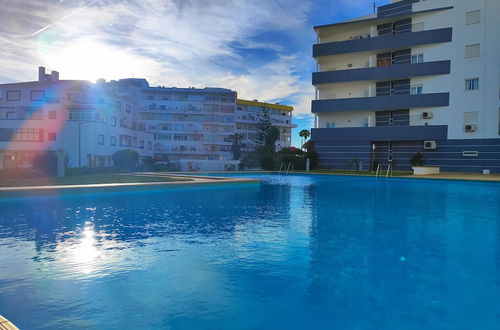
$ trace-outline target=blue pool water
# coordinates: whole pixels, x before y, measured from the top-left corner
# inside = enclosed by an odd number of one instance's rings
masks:
[[[119,194],[18,198],[0,200],[0,312],[22,329],[301,329],[500,329],[500,184],[451,181],[390,180],[340,176],[298,175],[248,175],[263,178],[263,183],[229,187],[181,188],[159,191],[138,191]]]

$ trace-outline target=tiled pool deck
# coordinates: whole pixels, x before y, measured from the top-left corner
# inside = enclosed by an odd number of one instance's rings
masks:
[[[170,187],[189,185],[226,184],[243,184],[260,182],[256,179],[220,177],[208,177],[186,174],[161,173],[149,172],[140,172],[141,176],[173,177],[186,179],[186,181],[141,182],[125,183],[82,184],[72,185],[56,185],[34,186],[0,187],[0,193],[25,192],[37,192],[41,193],[53,191],[80,189],[97,189],[112,192],[124,187],[135,188],[141,188],[146,187],[160,189]]]
[[[18,328],[5,318],[1,315],[0,316],[0,330],[19,330]]]
[[[500,182],[500,174],[490,174],[486,175],[474,173],[449,173],[443,173],[428,175],[419,175],[413,176],[415,175],[405,176],[406,177],[414,178],[437,179],[460,180],[486,181]]]

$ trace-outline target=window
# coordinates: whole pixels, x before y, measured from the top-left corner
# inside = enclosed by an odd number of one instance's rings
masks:
[[[30,99],[33,101],[40,101],[44,99],[44,91],[42,90],[32,90],[31,92]]]
[[[500,107],[498,110],[498,135],[500,135]]]
[[[49,132],[48,135],[48,141],[56,141],[56,133],[54,132]]]
[[[480,10],[475,10],[477,11],[473,11],[467,12],[465,17],[466,25],[470,25],[480,23]]]
[[[104,135],[100,134],[99,136],[98,134],[98,144],[100,145],[104,145]]]
[[[152,143],[150,142],[148,142],[147,146],[148,150],[151,150],[152,148]]]
[[[24,108],[23,117],[24,119],[41,120],[43,119],[43,108]]]
[[[92,112],[92,110],[91,109],[71,108],[69,110],[68,108],[69,114],[69,120],[87,120],[89,121],[93,119]]]
[[[147,95],[146,98],[148,100],[154,100],[154,95]]]
[[[120,101],[116,101],[115,106],[115,108],[120,109],[121,109],[121,102]]]
[[[111,117],[111,126],[116,127],[116,117]]]
[[[422,53],[418,53],[420,54],[415,54],[411,56],[411,63],[423,63],[424,59],[424,54]]]
[[[3,142],[43,142],[43,129],[33,128],[0,128],[0,141]]]
[[[125,147],[131,146],[131,136],[124,135],[120,135],[119,145],[122,146],[127,146]]]
[[[111,136],[110,139],[110,145],[112,146],[116,146],[116,136]]]
[[[131,105],[130,104],[126,104],[126,112],[129,113],[131,112]]]
[[[472,79],[466,79],[465,82],[465,90],[478,90],[479,88],[479,78],[474,78]]]
[[[415,95],[424,93],[423,92],[423,86],[421,85],[415,85],[410,87],[410,94]]]
[[[335,122],[329,122],[327,123],[326,124],[326,128],[335,128]]]
[[[174,135],[174,140],[182,140],[184,141],[188,139],[188,136],[187,135],[175,134]]]
[[[53,120],[57,119],[57,112],[55,111],[49,111],[48,116],[49,119],[53,119]]]
[[[166,110],[166,106],[164,105],[159,105],[159,110]]]
[[[20,101],[21,97],[21,92],[19,91],[7,91],[6,93],[6,97],[7,101]]]
[[[140,148],[143,149],[144,149],[144,145],[145,145],[143,140],[140,140]]]
[[[465,58],[470,58],[479,57],[480,55],[480,44],[471,44],[473,45],[469,45],[465,46]]]
[[[155,136],[155,140],[163,141],[170,140],[172,139],[172,135],[168,133],[157,133]]]

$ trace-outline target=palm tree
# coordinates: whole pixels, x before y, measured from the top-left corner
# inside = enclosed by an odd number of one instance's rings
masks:
[[[302,146],[310,136],[311,134],[309,130],[304,129],[299,132],[299,136],[303,138],[303,141]]]
[[[242,139],[245,137],[243,135],[239,133],[235,133],[235,134],[230,136],[230,137],[232,140],[232,148],[231,150],[233,154],[233,159],[236,160],[240,160],[241,156]]]

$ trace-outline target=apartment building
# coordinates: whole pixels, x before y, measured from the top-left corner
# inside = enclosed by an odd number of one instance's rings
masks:
[[[427,166],[439,166],[442,171],[489,172],[500,172],[500,40],[498,36],[500,29],[500,1],[484,0],[402,0],[378,7],[376,13],[337,23],[314,27],[318,42],[312,48],[317,67],[312,79],[316,92],[311,111],[315,114],[315,125],[312,131],[312,140],[319,155],[321,168],[347,168],[353,159],[360,159],[365,170],[378,163],[386,168],[392,159],[399,169],[409,169],[411,156],[418,152],[425,156]]]
[[[237,100],[237,93],[229,89],[219,88],[182,88],[158,86],[153,88],[145,79],[131,78],[111,81],[99,80],[96,84],[81,80],[60,80],[58,72],[45,73],[45,68],[39,67],[39,81],[6,84],[0,85],[0,168],[31,167],[44,151],[60,151],[66,153],[71,167],[93,167],[113,165],[112,154],[119,149],[137,150],[141,158],[151,157],[157,162],[168,164],[171,170],[190,171],[237,170],[239,161],[232,151],[236,136],[243,152],[255,150],[254,137],[257,123],[261,120],[264,107],[268,111],[272,123],[280,129],[280,139],[276,143],[277,150],[290,145],[292,122],[291,113],[294,108],[284,105],[253,101]]]
[[[46,75],[45,68],[40,67],[38,81],[4,84],[0,85],[0,168],[28,168],[36,166],[37,159],[46,151],[60,151],[65,153],[70,167],[97,166],[112,166],[111,154],[120,149],[136,149],[141,157],[151,157],[153,153],[154,134],[146,132],[144,124],[137,120],[137,104],[107,92],[101,84],[95,84],[81,80],[60,80],[57,70]]]
[[[228,89],[218,88],[182,88],[158,86],[153,88],[145,79],[120,79],[122,80],[107,82],[107,89],[113,93],[134,101],[139,105],[138,118],[145,123],[147,131],[155,134],[154,149],[154,157],[155,161],[169,164],[172,170],[191,171],[206,170],[236,170],[239,160],[233,160],[232,147],[235,124],[236,92]]]
[[[260,102],[256,100],[249,100],[237,99],[236,123],[236,127],[235,132],[239,134],[242,139],[243,151],[249,152],[255,150],[257,146],[255,140],[257,132],[257,124],[263,117],[266,110],[272,123],[272,124],[278,128],[280,132],[280,136],[275,144],[277,152],[283,148],[291,146],[291,136],[292,128],[297,127],[292,122],[292,115],[293,107],[276,103]]]

